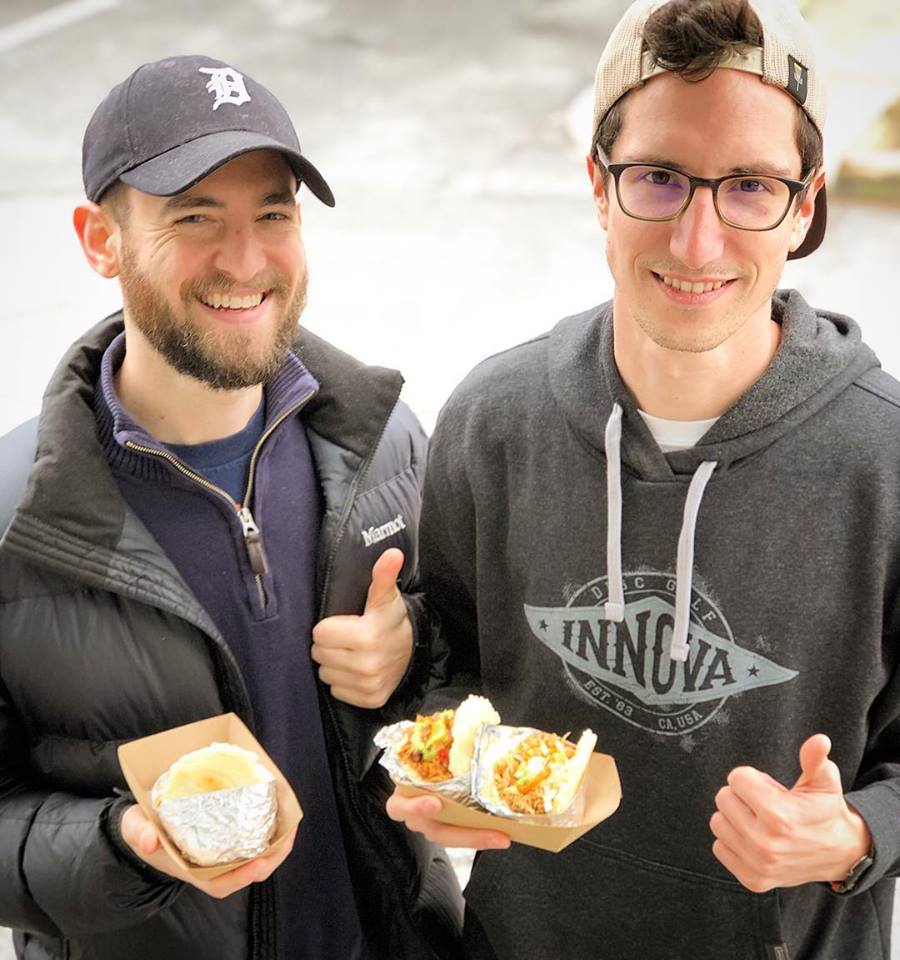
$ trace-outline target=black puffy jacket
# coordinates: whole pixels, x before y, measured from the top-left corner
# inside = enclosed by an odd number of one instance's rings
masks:
[[[97,960],[273,960],[276,955],[276,898],[272,880],[219,901],[149,868],[133,855],[117,833],[121,812],[129,802],[115,749],[125,741],[232,709],[253,729],[252,709],[238,668],[221,635],[175,569],[122,498],[97,441],[92,399],[102,353],[122,327],[120,314],[98,324],[69,350],[50,382],[35,437],[34,420],[0,440],[0,658],[0,925],[12,927],[19,957]],[[397,398],[402,379],[396,372],[365,366],[304,331],[294,347],[323,388],[303,411],[326,501],[319,551],[320,615],[362,612],[374,556],[362,554],[362,532],[378,517],[404,515],[406,563],[401,578],[419,652],[399,693],[414,701],[427,672],[429,628],[415,585],[416,539],[425,442],[420,426]],[[375,757],[371,736],[386,715],[337,702],[320,686],[320,706],[357,903],[370,947],[384,960],[454,958],[462,912],[458,887],[444,852],[386,818],[383,802],[391,789]]]

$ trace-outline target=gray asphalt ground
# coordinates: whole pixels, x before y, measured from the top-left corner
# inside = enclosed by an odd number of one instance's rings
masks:
[[[69,221],[80,196],[80,139],[93,108],[107,90],[142,62],[177,53],[208,53],[226,60],[276,90],[296,121],[304,150],[329,180],[339,203],[330,211],[307,194],[303,220],[313,276],[305,325],[368,362],[400,367],[408,377],[405,397],[429,429],[450,389],[480,358],[547,329],[558,318],[609,298],[611,287],[584,169],[589,123],[582,97],[609,29],[626,5],[622,0],[455,0],[245,0],[226,3],[209,0],[1,0],[0,59],[5,94],[0,112],[0,219],[6,319],[0,390],[0,435],[38,410],[43,387],[63,350],[80,331],[119,305],[116,286],[94,276],[84,263]],[[783,285],[799,287],[813,303],[856,316],[887,370],[900,375],[900,349],[893,284],[900,245],[898,211],[831,201],[827,243],[812,259],[788,265]],[[840,140],[867,100],[844,88],[828,147],[834,170],[852,143]],[[0,960],[12,957],[9,938],[0,930]],[[849,72],[864,84],[874,62]]]

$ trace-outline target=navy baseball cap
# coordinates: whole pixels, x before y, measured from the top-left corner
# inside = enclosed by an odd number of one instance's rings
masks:
[[[142,65],[125,80],[113,88],[97,108],[85,131],[82,155],[83,179],[87,198],[96,203],[117,180],[151,195],[170,196],[184,191],[233,158],[253,150],[272,149],[284,155],[299,182],[305,183],[324,204],[335,206],[332,191],[317,169],[302,155],[296,131],[284,107],[267,88],[222,61],[204,56],[177,56]]]

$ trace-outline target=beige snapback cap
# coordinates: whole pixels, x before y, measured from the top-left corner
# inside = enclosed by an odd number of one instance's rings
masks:
[[[749,4],[759,19],[763,34],[763,47],[744,45],[726,54],[716,68],[739,69],[759,75],[766,82],[785,90],[803,109],[823,137],[826,113],[826,94],[817,68],[812,32],[792,0],[749,0]],[[671,0],[637,0],[628,9],[613,31],[600,58],[595,77],[592,141],[606,113],[622,96],[664,70],[644,47],[643,32],[648,16]],[[787,258],[796,259],[812,253],[822,243],[827,219],[825,188],[817,196],[813,221],[803,244]]]

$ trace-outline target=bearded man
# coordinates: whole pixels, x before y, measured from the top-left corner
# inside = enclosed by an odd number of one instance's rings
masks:
[[[372,728],[384,721],[381,709],[415,696],[423,673],[412,654],[428,622],[417,588],[415,543],[425,442],[420,425],[399,399],[399,373],[363,365],[298,327],[308,282],[297,192],[302,182],[325,204],[335,204],[329,186],[303,153],[285,108],[267,89],[222,61],[190,55],[145,64],[107,94],[84,133],[83,170],[87,200],[74,211],[74,226],[90,267],[121,284],[124,306],[73,344],[47,388],[42,415],[0,441],[5,480],[0,501],[0,831],[0,923],[13,927],[18,957],[167,958],[433,958],[453,956],[461,913],[458,886],[444,854],[394,825],[384,814],[385,783],[373,765]],[[296,839],[209,882],[185,874],[160,846],[158,832],[126,791],[115,750],[121,742],[231,710],[247,723],[291,783],[305,812]],[[374,526],[389,535],[362,537]]]

